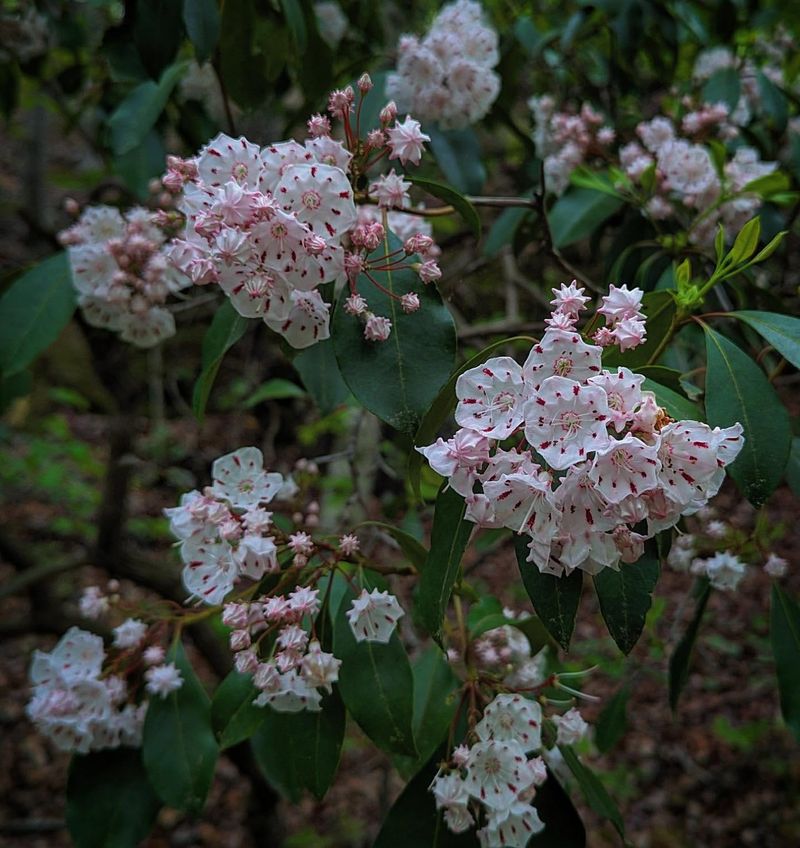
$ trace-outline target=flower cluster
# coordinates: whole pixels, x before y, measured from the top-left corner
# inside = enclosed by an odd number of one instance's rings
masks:
[[[473,641],[472,650],[477,663],[482,670],[496,675],[504,686],[522,690],[531,689],[541,684],[546,678],[547,647],[532,656],[530,642],[521,630],[512,624],[507,624],[487,631]],[[512,610],[504,610],[505,617],[510,620],[516,618]]]
[[[580,307],[568,286],[557,291],[552,324],[521,366],[511,357],[497,357],[460,375],[456,385],[457,403],[455,418],[460,427],[453,437],[419,449],[431,465],[467,502],[466,517],[482,527],[505,527],[530,537],[528,559],[543,572],[562,576],[578,568],[593,574],[606,567],[618,569],[620,562],[633,563],[641,556],[645,540],[704,506],[723,484],[725,466],[735,459],[743,445],[742,427],[712,428],[698,421],[674,421],[659,406],[653,393],[641,390],[644,378],[623,367],[610,371],[602,368],[601,347],[585,343],[575,329],[566,329],[557,313],[571,303],[574,316]]]
[[[348,280],[352,294],[360,274],[401,268],[407,255],[432,249],[430,237],[416,234],[400,256],[385,254],[386,234],[382,220],[358,214],[354,186],[383,157],[417,165],[428,137],[409,115],[400,123],[394,103],[388,103],[381,112],[379,128],[371,129],[364,140],[359,139],[360,102],[373,85],[367,74],[358,81],[361,95],[354,125],[355,93],[351,87],[330,94],[328,113],[343,123],[345,142],[332,138],[330,117],[315,114],[308,122],[309,138],[302,144],[291,140],[260,147],[243,138],[235,139],[220,133],[193,160],[170,158],[163,184],[171,191],[180,193],[178,208],[185,220],[183,235],[170,246],[170,262],[197,285],[219,284],[241,316],[261,319],[295,348],[305,348],[329,337],[330,306],[319,293],[320,284]],[[372,187],[380,205],[385,208],[408,206],[407,183],[392,170]],[[366,338],[387,338],[392,324],[384,317],[385,330],[377,333],[370,328],[375,322],[364,301],[363,309],[349,312],[364,316]],[[441,275],[432,258],[416,266],[424,283]]]
[[[175,334],[175,322],[171,313],[164,305],[169,295],[192,284],[189,280],[170,266],[165,245],[167,236],[157,223],[158,215],[138,206],[123,214],[113,206],[88,206],[73,226],[59,234],[60,241],[67,246],[73,281],[84,317],[90,324],[120,333],[122,339],[140,347],[150,347]]]
[[[528,104],[532,111],[534,122],[533,138],[537,155],[543,162],[545,184],[551,193],[561,195],[568,187],[571,173],[581,165],[599,158],[608,158],[609,150],[615,139],[615,131],[610,127],[605,125],[603,117],[585,102],[578,113],[557,112],[555,99],[548,95],[530,98]]]
[[[55,743],[60,750],[75,751],[80,753],[125,745],[140,745],[146,704],[130,704],[128,687],[123,676],[102,674],[106,655],[101,637],[72,626],[50,653],[35,650],[29,675],[33,688],[32,697],[27,706],[27,714],[41,732]]]
[[[213,484],[202,492],[195,490],[183,495],[179,506],[165,510],[173,534],[181,541],[180,552],[184,567],[182,574],[184,585],[192,596],[207,604],[219,604],[241,578],[260,579],[266,574],[278,571],[277,548],[272,533],[272,513],[264,509],[273,499],[291,496],[296,488],[291,478],[285,479],[281,474],[264,470],[262,452],[254,447],[245,447],[215,460],[212,469]]]
[[[428,32],[421,40],[413,35],[403,35],[399,42],[397,70],[388,76],[386,86],[387,96],[394,98],[401,110],[413,112],[426,120],[435,121],[443,128],[463,128],[483,118],[497,97],[500,89],[500,77],[492,70],[499,61],[497,33],[485,22],[481,5],[473,0],[459,0],[443,7],[435,18]]]
[[[486,824],[477,832],[481,845],[487,848],[510,846],[525,847],[532,835],[541,831],[545,827],[532,803],[537,788],[547,780],[547,769],[541,756],[529,757],[530,753],[541,750],[542,710],[540,704],[517,694],[500,694],[487,706],[481,719],[474,728],[476,742],[468,748],[462,745],[454,751],[449,769],[438,773],[430,788],[435,797],[437,808],[444,810],[444,820],[451,832],[460,833],[472,828],[480,817],[484,818]]]
[[[226,604],[222,616],[223,623],[231,628],[230,645],[235,654],[235,662],[238,672],[251,674],[259,693],[254,703],[259,706],[270,706],[279,712],[320,711],[322,696],[319,689],[331,692],[333,683],[337,681],[341,661],[322,649],[319,641],[311,637],[302,622],[314,619],[320,608],[318,589],[298,586],[288,595],[264,596],[250,602],[237,602]],[[258,648],[268,644],[270,648],[268,659],[261,659]]]

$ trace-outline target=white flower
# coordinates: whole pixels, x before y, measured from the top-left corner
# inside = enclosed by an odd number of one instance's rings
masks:
[[[385,341],[389,338],[392,328],[392,324],[391,320],[383,316],[378,316],[371,313],[368,313],[364,331],[364,338],[369,341]]]
[[[505,809],[490,811],[486,827],[479,831],[481,842],[487,848],[526,848],[531,836],[542,831],[545,827],[545,823],[540,818],[537,809],[530,804],[518,801]]]
[[[580,741],[585,738],[589,728],[588,724],[584,721],[578,709],[573,707],[563,715],[559,716],[553,716],[552,720],[557,728],[557,744],[562,745],[571,745]]]
[[[717,553],[709,559],[697,559],[692,564],[692,573],[706,576],[715,589],[727,591],[735,590],[746,573],[745,565],[737,556],[728,551]]]
[[[376,589],[369,592],[364,588],[358,598],[354,599],[346,614],[352,631],[357,641],[367,641],[383,643],[388,643],[399,619],[404,613],[396,598],[387,591],[380,591]]]
[[[345,534],[339,538],[339,550],[343,556],[350,557],[354,555],[359,551],[360,543],[358,537],[354,534]]]
[[[475,728],[476,734],[481,741],[493,740],[498,741],[518,742],[525,751],[541,748],[541,729],[542,713],[541,706],[536,702],[525,698],[518,694],[499,694],[486,708],[482,718]]]
[[[656,475],[659,469],[658,451],[656,447],[648,445],[629,433],[622,439],[609,441],[606,446],[599,448],[589,473],[590,478],[596,483],[598,491],[611,503],[618,503],[630,495],[637,495],[655,488],[658,483]]]
[[[148,628],[146,624],[136,619],[129,618],[113,630],[114,636],[113,644],[116,647],[124,649],[137,647],[141,643],[145,636]]]
[[[245,447],[217,459],[212,466],[213,484],[211,488],[214,495],[228,500],[234,507],[248,509],[272,501],[284,482],[281,474],[265,472],[263,468],[263,456],[260,450],[254,447]]]
[[[512,742],[497,742],[492,740],[476,744],[471,748],[466,770],[465,785],[470,795],[492,810],[506,810],[516,801],[518,795],[530,785],[531,776],[526,769],[527,760],[523,748]]]
[[[774,553],[770,553],[764,565],[764,570],[770,577],[779,578],[785,576],[788,568],[788,564],[787,560],[779,556]]]
[[[522,369],[517,362],[509,357],[497,357],[489,360],[483,365],[470,369],[459,376],[455,387],[458,400],[455,417],[460,426],[476,431],[489,438],[504,439],[524,422],[523,405],[529,393],[524,383]]]
[[[90,586],[85,588],[79,602],[79,608],[81,615],[87,618],[95,620],[99,618],[107,612],[109,608],[109,599],[102,592],[98,586]]]
[[[165,652],[163,648],[159,646],[150,646],[143,651],[143,661],[149,666],[153,666],[162,664],[165,657]]]
[[[423,150],[423,144],[430,141],[430,137],[421,131],[420,123],[407,115],[404,123],[395,122],[394,127],[387,129],[388,145],[390,150],[389,159],[398,158],[404,166],[408,162],[418,166]]]
[[[342,661],[338,659],[332,654],[322,651],[319,642],[315,640],[308,645],[308,649],[301,662],[301,673],[311,687],[324,688],[329,694],[332,690],[332,684],[338,680],[338,671]]]
[[[146,688],[149,693],[153,695],[157,695],[163,698],[183,685],[183,680],[180,672],[173,663],[153,666],[145,671]]]

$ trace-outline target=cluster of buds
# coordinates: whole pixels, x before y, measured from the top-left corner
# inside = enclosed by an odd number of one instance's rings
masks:
[[[159,225],[160,215],[138,206],[123,214],[113,206],[88,206],[73,226],[59,234],[60,242],[66,246],[79,305],[87,322],[119,333],[122,339],[140,347],[150,347],[175,334],[175,322],[171,313],[164,305],[169,295],[192,284],[189,280],[170,266],[165,245],[168,236]]]
[[[540,685],[546,679],[547,647],[543,648],[533,656],[529,640],[520,629],[512,623],[488,630],[472,642],[471,651],[480,670],[494,676],[503,686],[520,690],[529,690]],[[506,609],[503,614],[510,622],[517,618],[514,612]]]
[[[395,99],[401,109],[411,111],[427,121],[435,121],[444,129],[465,127],[478,121],[486,115],[500,92],[500,78],[493,69],[499,62],[498,35],[486,22],[481,5],[473,0],[459,0],[447,5],[438,13],[424,37],[420,39],[413,35],[403,35],[399,42],[397,70],[388,76],[386,86],[387,95]]]
[[[548,191],[560,196],[569,185],[571,173],[580,166],[598,159],[608,159],[609,149],[615,139],[615,133],[612,128],[605,125],[603,117],[593,109],[590,104],[584,103],[578,113],[557,112],[555,98],[545,95],[532,98],[527,102],[532,111],[534,122],[533,138],[537,155],[543,162],[545,181]]]
[[[721,487],[725,466],[736,459],[743,443],[741,424],[720,430],[696,421],[673,421],[657,403],[654,394],[641,390],[644,378],[623,367],[610,371],[602,368],[601,347],[584,342],[577,331],[562,328],[558,322],[551,325],[521,367],[512,357],[493,358],[461,375],[456,384],[457,405],[455,417],[460,428],[453,437],[419,449],[431,465],[467,503],[466,518],[485,528],[505,527],[530,537],[528,560],[543,572],[559,576],[578,568],[593,574],[605,568],[619,569],[620,562],[633,563],[641,556],[646,539],[676,524],[682,515],[699,511]],[[574,293],[565,285],[556,295],[556,310],[563,309]]]
[[[387,271],[409,266],[384,252],[387,236],[383,221],[358,221],[355,186],[359,186],[369,170],[384,158],[399,160],[402,165],[419,163],[426,136],[411,116],[400,122],[394,103],[388,103],[381,112],[380,125],[360,137],[361,104],[373,85],[367,74],[359,79],[360,98],[357,110],[352,87],[330,93],[328,115],[315,114],[308,122],[309,138],[302,144],[291,140],[260,147],[243,138],[235,139],[220,133],[195,158],[186,160],[170,157],[163,183],[169,190],[180,194],[176,205],[185,220],[184,232],[170,247],[170,262],[197,285],[219,284],[241,316],[259,318],[296,348],[304,348],[329,337],[330,307],[318,290],[322,283],[352,281],[362,273],[371,279],[370,270]],[[332,138],[331,118],[342,122],[344,141]],[[398,207],[405,204],[408,196],[401,190],[396,198]],[[433,279],[430,265],[419,276]],[[392,171],[388,181],[405,182]]]
[[[165,654],[162,647],[148,640],[149,627],[137,619],[127,619],[114,629],[113,645],[107,653],[101,637],[75,627],[69,629],[50,653],[35,650],[30,671],[32,695],[25,711],[37,728],[61,750],[83,753],[126,745],[139,745],[147,706],[142,690],[149,695],[164,697],[182,685],[181,674],[173,664],[164,662]],[[92,592],[96,603],[98,592]]]

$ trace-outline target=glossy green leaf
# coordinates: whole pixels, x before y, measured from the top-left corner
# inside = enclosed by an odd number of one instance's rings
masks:
[[[514,542],[517,559],[524,586],[538,617],[555,640],[564,650],[568,650],[581,597],[583,572],[576,568],[569,576],[558,577],[541,573],[534,563],[527,562],[529,537],[522,535],[514,535]]]
[[[486,258],[494,258],[505,245],[513,244],[517,232],[526,218],[534,214],[530,208],[524,207],[513,207],[504,210],[495,220],[488,232],[483,247],[483,253]]]
[[[476,209],[463,194],[444,184],[431,180],[413,175],[405,175],[412,184],[452,206],[470,227],[478,240],[481,234],[481,222]]]
[[[280,4],[292,39],[293,45],[299,55],[303,55],[306,51],[308,38],[306,25],[302,7],[298,0],[280,0]]]
[[[373,848],[479,848],[474,828],[461,835],[452,834],[443,822],[442,813],[436,810],[434,796],[429,790],[430,784],[437,774],[438,764],[444,752],[441,748],[405,787],[389,811],[373,844]]]
[[[189,38],[195,49],[195,53],[198,63],[202,64],[212,56],[219,40],[221,21],[219,7],[217,0],[183,0],[183,21]]]
[[[652,594],[660,573],[660,564],[654,546],[648,546],[645,552],[636,563],[620,563],[619,572],[606,567],[593,577],[600,605],[601,612],[612,638],[623,653],[628,654],[633,649],[643,630],[647,613],[652,603]]]
[[[748,324],[772,346],[775,350],[795,367],[800,369],[800,318],[771,312],[746,310],[729,313],[730,317],[734,317]]]
[[[259,693],[253,683],[252,675],[242,674],[233,669],[220,684],[214,693],[211,703],[211,717],[212,725],[222,749],[230,747],[252,736],[264,719],[266,712],[264,708],[254,705],[253,701]]]
[[[382,287],[398,296],[413,291],[419,294],[422,309],[412,314],[404,314],[397,301],[381,291],[363,274],[359,276],[358,291],[367,299],[374,314],[388,317],[392,323],[391,335],[385,343],[365,340],[363,321],[344,312],[343,303],[348,293],[344,291],[338,299],[332,322],[333,345],[343,379],[359,402],[379,418],[402,432],[412,435],[452,371],[456,347],[456,334],[453,320],[434,285],[423,286],[412,270],[405,268],[398,271],[371,271],[372,275]],[[393,234],[389,234],[385,243],[371,255],[370,260],[379,265],[381,257],[403,246]]]
[[[313,397],[318,408],[324,416],[348,400],[350,392],[341,375],[331,339],[326,339],[298,353],[292,362],[309,394]]]
[[[554,203],[547,215],[554,246],[559,249],[573,244],[591,235],[597,228],[623,206],[623,199],[592,189],[577,187],[571,187]]]
[[[537,788],[533,803],[545,825],[544,830],[532,837],[528,842],[526,848],[586,848],[586,832],[579,814],[570,798],[554,775],[548,771],[548,778],[542,786]]]
[[[140,201],[146,201],[153,198],[149,188],[153,179],[164,174],[166,155],[166,151],[160,134],[155,128],[151,128],[139,145],[126,153],[115,156],[112,163],[113,170]]]
[[[761,225],[761,221],[759,217],[755,217],[747,222],[738,233],[733,245],[725,261],[737,265],[745,262],[752,257],[758,245]]]
[[[717,70],[706,82],[702,91],[702,100],[707,103],[716,103],[721,102],[725,104],[731,112],[735,109],[740,97],[741,89],[738,69],[731,67]]]
[[[641,366],[658,364],[654,358],[663,344],[664,340],[672,330],[676,312],[676,303],[671,293],[666,290],[647,292],[642,299],[642,310],[647,320],[647,338],[645,343],[623,353],[617,347],[613,346],[605,349],[603,357],[603,365],[607,368],[622,366],[635,370]]]
[[[254,735],[251,742],[258,765],[273,785],[295,804],[300,800],[303,790],[309,790],[319,801],[323,798],[334,779],[339,763],[346,722],[345,709],[335,687],[332,694],[323,696],[320,712],[303,711],[292,713],[279,712],[264,706],[265,718]]]
[[[475,524],[464,519],[466,503],[463,497],[450,487],[443,487],[436,500],[431,538],[431,547],[421,573],[414,612],[417,623],[437,641],[441,643],[443,621],[453,586],[460,571],[461,560]]]
[[[161,804],[148,781],[139,749],[121,748],[95,752],[84,755],[74,754],[70,764],[66,795],[66,817],[68,830],[75,848],[136,848],[147,838]]]
[[[120,104],[108,119],[112,148],[117,156],[136,149],[143,142],[163,111],[175,86],[185,70],[186,64],[182,62],[167,67],[157,82],[149,80],[135,87]]]
[[[770,626],[770,635],[780,696],[781,711],[785,722],[798,741],[800,741],[800,606],[777,583],[773,583],[771,599]]]
[[[212,782],[219,749],[212,727],[210,701],[189,663],[181,642],[177,640],[168,653],[168,661],[174,663],[180,672],[183,682],[181,687],[165,697],[156,696],[150,699],[143,731],[142,756],[149,780],[158,795],[165,804],[194,815],[200,814]]]
[[[624,822],[617,806],[595,773],[581,761],[570,746],[561,745],[559,748],[567,765],[577,781],[588,804],[594,812],[610,821],[624,841],[625,835]]]
[[[374,526],[379,528],[384,532],[390,535],[396,542],[409,561],[417,571],[421,571],[424,567],[428,555],[428,551],[418,540],[402,529],[386,523],[375,521],[362,522],[361,526]]]
[[[728,467],[728,472],[754,506],[761,506],[781,481],[788,460],[791,442],[791,431],[788,413],[774,389],[759,366],[735,344],[709,327],[705,325],[707,360],[706,387],[706,411],[710,426],[728,427],[738,422],[743,425],[745,442],[736,461]]]
[[[616,745],[625,734],[627,725],[627,707],[630,696],[630,687],[626,684],[621,687],[606,703],[595,724],[595,743],[600,753],[606,753]]]
[[[306,393],[303,389],[290,381],[282,378],[274,378],[257,387],[250,396],[249,395],[243,404],[244,408],[251,408],[266,401],[273,400],[285,400],[305,397]]]
[[[790,190],[791,182],[787,175],[782,172],[778,171],[757,178],[752,180],[743,187],[742,192],[752,193],[756,193],[765,198]]]
[[[252,320],[242,317],[226,299],[216,312],[203,341],[201,362],[202,370],[194,386],[192,407],[195,415],[199,421],[203,420],[211,389],[225,354],[244,334]]]
[[[423,129],[431,137],[430,148],[447,182],[460,192],[467,194],[480,194],[486,179],[486,171],[483,163],[479,139],[472,126],[458,130],[440,130],[432,126],[427,126]]]
[[[414,437],[414,446],[425,446],[434,442],[439,431],[456,406],[455,386],[459,376],[466,371],[481,364],[496,350],[507,345],[512,345],[521,341],[531,345],[535,342],[529,337],[520,336],[494,342],[476,354],[454,371],[429,406]],[[419,493],[420,471],[425,458],[415,449],[409,456],[408,477],[414,492]]]
[[[334,622],[334,653],[342,662],[339,673],[339,687],[341,696],[349,712],[369,738],[386,752],[417,757],[413,734],[413,676],[408,656],[395,630],[387,644],[356,640],[345,614],[356,594],[349,586],[342,598]]]
[[[695,581],[692,592],[695,602],[695,608],[693,617],[687,629],[677,644],[669,660],[669,700],[672,711],[676,710],[680,695],[688,679],[691,656],[697,637],[702,619],[711,591],[710,583],[703,577]]]
[[[255,0],[236,0],[236,2],[227,2],[222,7],[219,53],[221,70],[227,92],[236,103],[245,108],[254,108],[263,102],[269,93],[269,86],[264,85],[264,79],[273,80],[277,75],[269,65],[270,61],[275,61],[279,72],[284,66],[289,39],[269,21],[259,18],[256,13]],[[270,44],[270,50],[265,54],[262,50],[262,42]]]
[[[29,370],[23,370],[11,375],[7,377],[0,375],[0,413],[5,412],[15,400],[30,394],[33,384],[33,376]]]
[[[785,130],[788,118],[788,104],[787,99],[783,92],[763,71],[757,71],[757,77],[761,110],[767,115],[776,131],[780,134]]]
[[[0,373],[7,378],[25,369],[33,360],[56,340],[74,313],[76,301],[67,255],[62,252],[47,259],[30,269],[16,280],[5,292],[0,299]]]

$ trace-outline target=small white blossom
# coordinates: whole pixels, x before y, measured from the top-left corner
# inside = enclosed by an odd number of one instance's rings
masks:
[[[346,614],[352,631],[357,641],[371,641],[385,644],[389,642],[398,620],[405,614],[396,598],[387,591],[380,591],[376,589],[369,592],[364,588],[358,598],[354,599]]]
[[[157,665],[150,668],[145,671],[146,688],[149,693],[163,698],[172,692],[178,690],[183,684],[183,680],[180,672],[172,662],[171,664]]]

